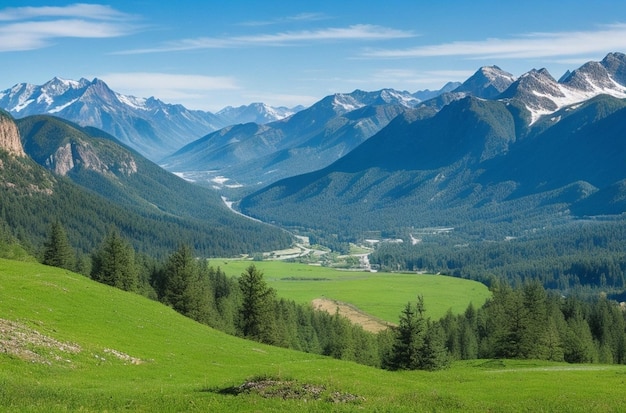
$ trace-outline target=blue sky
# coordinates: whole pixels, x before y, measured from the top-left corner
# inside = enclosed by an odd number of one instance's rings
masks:
[[[533,68],[547,68],[555,78],[589,60],[600,60],[610,51],[626,52],[626,2],[613,0],[577,1],[498,1],[494,0],[450,1],[393,0],[329,1],[168,1],[128,0],[81,3],[58,1],[20,1],[4,0],[0,6],[0,91],[22,82],[41,84],[56,76],[68,79],[101,78],[116,91],[140,97],[154,96],[168,103],[180,103],[190,108],[216,111],[228,105],[236,106],[253,102],[263,102],[276,106],[309,105],[329,94],[359,89],[372,91],[387,87],[411,91],[440,88],[448,81],[463,81],[483,65],[496,65],[518,76]]]

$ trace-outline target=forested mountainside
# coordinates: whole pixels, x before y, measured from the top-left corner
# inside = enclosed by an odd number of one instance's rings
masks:
[[[20,241],[35,251],[41,247],[52,222],[59,220],[67,230],[75,248],[81,252],[91,252],[102,240],[109,227],[119,228],[122,234],[130,239],[137,250],[155,256],[161,256],[183,244],[192,246],[200,256],[225,256],[283,247],[290,244],[291,238],[284,231],[232,214],[216,193],[189,183],[163,170],[137,153],[121,146],[110,136],[49,116],[34,116],[17,121],[26,156],[18,157],[4,149],[0,151],[2,181],[0,202],[2,214],[1,218]],[[13,123],[12,118],[4,116],[3,124]]]
[[[412,227],[454,227],[457,233],[493,238],[519,235],[525,230],[555,224],[583,215],[621,214],[626,210],[624,187],[626,172],[623,161],[626,157],[626,101],[607,95],[600,95],[585,102],[567,106],[529,125],[531,113],[519,100],[485,100],[469,97],[450,103],[434,116],[424,119],[409,112],[395,119],[385,128],[347,155],[325,169],[280,181],[244,198],[240,204],[241,210],[255,217],[288,225],[313,228],[354,238],[370,230],[404,234]]]
[[[496,66],[483,66],[460,85],[447,85],[437,92],[412,94],[388,89],[372,92],[357,90],[349,94],[338,93],[326,97],[310,107],[282,121],[269,123],[265,125],[249,124],[224,128],[195,141],[160,162],[167,169],[179,173],[188,179],[213,186],[232,197],[238,198],[281,179],[318,170],[331,164],[386,126],[392,118],[411,111],[413,117],[429,118],[451,103],[472,96],[480,99],[503,102],[511,105],[510,111],[516,112],[516,134],[518,139],[524,136],[539,123],[548,124],[556,119],[553,115],[564,107],[582,103],[603,94],[619,98],[626,98],[625,57],[622,53],[610,53],[601,62],[589,62],[556,80],[544,69],[533,69],[518,78]]]

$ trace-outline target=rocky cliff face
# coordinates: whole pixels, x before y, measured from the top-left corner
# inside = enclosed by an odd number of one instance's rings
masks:
[[[9,117],[0,113],[0,149],[5,150],[14,155],[22,157],[26,156],[22,145],[17,127],[14,121]]]
[[[120,175],[129,176],[137,172],[137,165],[134,158],[128,154],[123,154],[114,160],[105,154],[103,155],[89,143],[78,140],[73,142],[69,142],[61,146],[45,160],[44,165],[47,169],[51,170],[56,174],[64,176],[76,168],[91,170],[103,175],[112,176]]]

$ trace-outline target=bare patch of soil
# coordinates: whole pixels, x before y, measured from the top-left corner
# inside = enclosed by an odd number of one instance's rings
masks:
[[[24,360],[37,363],[50,364],[54,361],[70,361],[63,357],[70,354],[76,354],[81,351],[81,347],[74,343],[62,342],[42,334],[20,323],[3,319],[0,319],[0,353],[8,354]]]
[[[0,319],[0,354],[7,354],[25,361],[50,365],[54,362],[72,363],[68,356],[82,352],[81,346],[75,343],[66,342],[62,342],[41,333],[19,322],[2,319]],[[122,361],[126,364],[131,364],[135,365],[143,363],[143,360],[114,349],[106,348],[103,351],[105,355],[113,357]],[[94,357],[101,362],[106,361],[105,357],[94,353]]]
[[[105,348],[104,351],[105,353],[110,354],[121,360],[135,365],[142,364],[143,360],[140,359],[129,355],[114,349]]]
[[[313,299],[312,304],[315,309],[325,311],[331,314],[335,314],[338,310],[339,314],[349,319],[352,323],[357,324],[362,326],[364,330],[375,333],[386,329],[393,325],[368,314],[362,311],[350,304],[335,300],[323,298]]]

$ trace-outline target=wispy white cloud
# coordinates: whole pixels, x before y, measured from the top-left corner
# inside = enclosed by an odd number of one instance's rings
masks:
[[[330,18],[323,13],[301,13],[296,15],[284,17],[275,18],[275,19],[259,21],[251,21],[243,22],[238,25],[243,26],[248,26],[252,27],[259,26],[268,26],[277,24],[292,23],[298,23],[316,21],[326,20]]]
[[[396,68],[388,68],[375,70],[362,77],[356,78],[335,79],[335,81],[345,84],[351,84],[357,87],[369,89],[376,88],[384,88],[409,89],[412,91],[426,89],[439,89],[447,83],[451,81],[463,81],[472,75],[476,71],[468,70],[427,70]]]
[[[374,73],[374,78],[379,79],[395,79],[405,81],[422,82],[425,80],[436,80],[465,79],[473,74],[474,72],[470,70],[430,70],[424,71],[420,70],[400,69],[383,69]]]
[[[373,25],[362,24],[349,26],[345,28],[329,28],[311,31],[296,31],[273,34],[264,34],[258,35],[237,37],[233,38],[236,41],[244,43],[276,44],[282,44],[294,42],[328,40],[381,40],[411,37],[415,35],[411,32],[399,30]]]
[[[63,7],[32,7],[8,8],[0,10],[0,52],[33,50],[49,46],[58,38],[104,38],[124,36],[135,31],[139,28],[130,22],[134,17],[116,10],[108,6],[93,4],[76,4]]]
[[[160,73],[156,72],[129,72],[127,73],[110,73],[97,76],[102,79],[114,89],[119,90],[149,91],[151,96],[155,90],[168,91],[166,94],[158,94],[158,96],[170,95],[178,93],[189,94],[195,91],[200,92],[219,90],[233,90],[240,89],[234,77]],[[140,94],[140,96],[146,96],[146,94]]]
[[[124,51],[119,54],[151,53],[219,48],[255,46],[282,46],[309,42],[330,41],[362,41],[407,38],[417,36],[411,31],[400,30],[374,25],[361,24],[340,28],[326,28],[314,30],[289,31],[277,33],[227,37],[223,38],[207,37],[180,40],[166,43],[160,46],[153,48]]]
[[[234,77],[150,72],[118,72],[116,73],[107,73],[88,77],[96,77],[102,79],[114,90],[122,94],[140,97],[146,97],[153,96],[165,102],[181,104],[190,109],[217,110],[223,108],[224,96],[232,96],[233,92],[242,89]]]
[[[30,7],[8,8],[0,10],[0,21],[5,21],[26,20],[35,18],[56,17],[79,17],[98,20],[127,20],[133,16],[116,10],[107,5],[91,4],[73,4],[68,6],[56,7]]]
[[[487,58],[491,59],[502,58],[518,59],[529,58],[541,58],[586,55],[602,52],[626,49],[626,24],[620,23],[600,27],[596,30],[544,33],[530,33],[509,38],[491,38],[479,41],[460,41],[401,49],[385,49],[364,51],[363,56],[373,58],[407,58],[453,56],[464,56],[470,58]]]

